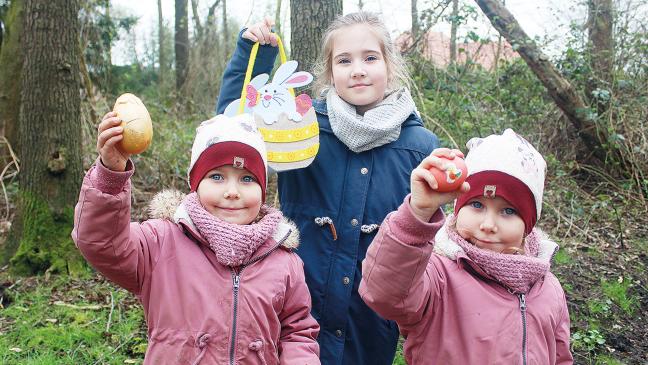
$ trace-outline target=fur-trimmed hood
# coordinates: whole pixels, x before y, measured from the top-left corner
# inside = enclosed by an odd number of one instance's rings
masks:
[[[186,194],[174,189],[166,189],[156,194],[148,206],[148,214],[150,219],[166,219],[178,223],[181,221],[196,230],[182,203]],[[272,237],[277,241],[284,238],[287,233],[288,237],[283,240],[281,246],[290,250],[298,248],[300,241],[300,236],[299,231],[295,223],[284,217],[283,218]]]

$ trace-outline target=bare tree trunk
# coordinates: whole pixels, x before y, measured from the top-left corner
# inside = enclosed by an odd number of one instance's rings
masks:
[[[291,58],[298,62],[300,70],[312,71],[314,65],[318,57],[321,39],[330,22],[338,16],[342,14],[342,0],[291,0]]]
[[[212,27],[215,26],[215,15],[216,7],[220,4],[220,0],[216,0],[210,7],[208,10],[208,14],[206,22],[206,28]]]
[[[612,0],[589,0],[588,5],[588,34],[592,49],[593,67],[597,77],[604,83],[610,83],[614,61],[613,14],[613,5]]]
[[[215,18],[216,8],[220,5],[220,0],[216,0],[208,9],[208,14],[205,21],[205,37],[201,40],[202,44],[199,49],[207,49],[215,47],[221,48],[221,45],[220,35],[217,31],[216,16]],[[218,52],[213,55],[221,55]]]
[[[79,43],[79,48],[78,52],[79,56],[79,67],[83,85],[86,92],[87,97],[90,108],[91,119],[94,123],[99,120],[96,110],[95,105],[95,98],[92,81],[89,72],[83,51],[84,48]],[[108,67],[112,66],[110,63]]]
[[[78,0],[45,1],[37,0],[26,0],[24,4],[24,60],[22,72],[22,88],[23,92],[20,114],[20,150],[21,170],[19,180],[19,198],[16,216],[7,247],[17,249],[11,260],[12,269],[17,272],[31,274],[49,270],[75,273],[82,268],[82,260],[69,235],[73,220],[73,206],[77,199],[82,176],[80,120],[78,18],[79,5]]]
[[[163,15],[162,6],[162,0],[157,0],[158,12],[158,41],[159,45],[158,54],[159,54],[158,58],[159,66],[158,73],[159,85],[164,86],[166,82],[166,76],[167,56],[165,48],[165,31]]]
[[[175,49],[176,71],[176,90],[179,94],[186,79],[188,63],[188,47],[189,43],[188,28],[188,13],[187,15],[188,5],[187,0],[175,0]]]
[[[502,36],[500,33],[498,36],[497,47],[496,52],[494,57],[493,70],[497,76],[498,72],[498,68],[502,47]],[[506,3],[505,0],[502,0],[502,5],[506,7]]]
[[[24,36],[22,30],[22,23],[24,14],[23,9],[24,0],[13,0],[5,17],[5,31],[2,43],[2,49],[0,52],[0,133],[5,136],[15,151],[19,148],[18,128],[18,124],[20,112],[21,92],[21,73],[23,61],[23,52],[21,48]]]
[[[197,6],[197,0],[191,0],[192,12],[194,23],[196,30],[197,38],[202,38],[203,30],[202,24],[201,23],[199,17]]]
[[[362,0],[358,0],[358,7],[360,11],[363,11],[364,3]]]
[[[202,49],[206,49],[212,47],[220,47],[219,35],[217,31],[217,27],[215,15],[216,9],[220,5],[220,0],[217,0],[209,7],[207,16],[205,22],[205,35],[201,41],[203,45],[198,48]]]
[[[112,55],[111,42],[107,42],[106,47],[106,54],[107,60],[105,61],[107,65],[105,68],[105,79],[106,85],[112,85]],[[107,21],[111,23],[111,11],[110,13],[111,5],[111,1],[105,1],[105,13]]]
[[[224,59],[226,63],[229,59],[229,46],[228,48],[229,40],[229,33],[227,19],[227,2],[226,0],[222,0],[222,14],[223,36],[223,49]]]
[[[498,70],[499,62],[501,54],[502,46],[502,38],[501,33],[498,37],[496,52],[495,51],[493,66],[493,71],[497,74],[498,74]]]
[[[417,4],[417,0],[411,0],[411,24],[412,24],[411,28],[412,38],[414,41],[418,39],[420,31],[419,14],[418,15]]]
[[[451,16],[451,22],[450,45],[450,64],[453,65],[456,63],[457,55],[457,44],[456,39],[458,26],[459,22],[458,17],[459,13],[458,6],[458,0],[452,0],[452,7],[453,5]]]
[[[587,94],[597,107],[599,115],[603,114],[607,109],[609,99],[593,97],[592,92],[598,88],[609,90],[611,89],[614,59],[613,18],[613,5],[612,0],[588,0],[588,17],[587,24],[591,58],[592,56],[591,64],[594,76],[587,86]]]
[[[283,39],[283,35],[281,31],[281,12],[282,0],[277,0],[277,2],[275,14],[275,32],[281,36]]]
[[[581,98],[576,90],[557,70],[551,63],[548,57],[542,53],[531,39],[527,36],[511,13],[497,0],[475,0],[479,6],[499,33],[513,45],[524,60],[538,78],[543,84],[554,101],[574,126],[580,138],[599,161],[606,162],[608,157],[622,163],[622,166],[628,165],[618,150],[613,145],[606,143],[609,139],[606,131],[598,127],[589,115],[588,107]],[[607,150],[602,145],[607,144]]]

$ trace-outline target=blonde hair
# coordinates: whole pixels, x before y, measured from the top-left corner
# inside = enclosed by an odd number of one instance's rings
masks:
[[[366,12],[356,12],[337,17],[329,26],[325,32],[321,44],[320,55],[314,69],[315,81],[314,85],[315,97],[318,98],[322,96],[322,92],[332,87],[331,81],[332,77],[333,45],[333,39],[340,29],[351,26],[358,25],[366,25],[370,27],[380,42],[382,52],[387,68],[388,81],[387,90],[393,90],[410,85],[410,77],[404,60],[396,48],[387,28],[377,14]]]

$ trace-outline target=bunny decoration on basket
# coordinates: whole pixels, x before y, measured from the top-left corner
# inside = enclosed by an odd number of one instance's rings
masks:
[[[244,113],[252,114],[265,141],[268,153],[268,164],[271,169],[278,172],[307,167],[314,160],[319,148],[319,127],[311,98],[306,94],[294,95],[293,88],[307,85],[312,82],[313,77],[310,73],[302,71],[296,72],[298,64],[295,60],[287,61],[281,40],[277,37],[282,65],[276,70],[271,82],[267,83],[270,78],[269,74],[261,74],[251,79],[252,71],[259,45],[255,44],[251,52],[241,96],[229,104],[223,114],[230,117]]]
[[[313,79],[313,75],[302,71],[294,73],[297,68],[297,61],[288,61],[280,66],[275,73],[271,83],[266,84],[270,76],[266,74],[258,75],[246,85],[246,96],[245,105],[253,114],[261,116],[267,125],[271,125],[277,122],[281,113],[285,113],[289,119],[298,122],[302,120],[302,116],[308,111],[312,105],[310,97],[306,94],[302,94],[296,97],[291,94],[290,89],[297,87],[308,85]],[[238,108],[241,99],[237,99],[227,107]],[[227,108],[225,113],[228,113]]]

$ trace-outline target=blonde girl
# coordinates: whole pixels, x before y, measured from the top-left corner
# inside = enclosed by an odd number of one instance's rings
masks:
[[[278,173],[280,205],[283,213],[295,222],[308,242],[297,251],[305,265],[306,280],[313,300],[312,314],[322,326],[319,336],[322,364],[357,364],[387,365],[392,363],[398,338],[398,328],[394,322],[383,319],[366,305],[358,294],[362,263],[369,245],[387,213],[397,208],[409,191],[409,173],[439,145],[436,136],[424,127],[407,87],[407,71],[383,22],[375,14],[360,12],[342,16],[332,22],[324,35],[316,75],[316,99],[313,103],[320,127],[320,148],[314,161],[308,168]],[[277,52],[276,37],[271,31],[272,21],[267,19],[241,31],[236,50],[224,73],[217,110],[220,114],[230,102],[239,96],[251,48],[256,40],[262,44],[258,52],[254,75],[271,72]],[[301,40],[293,39],[293,46]]]

